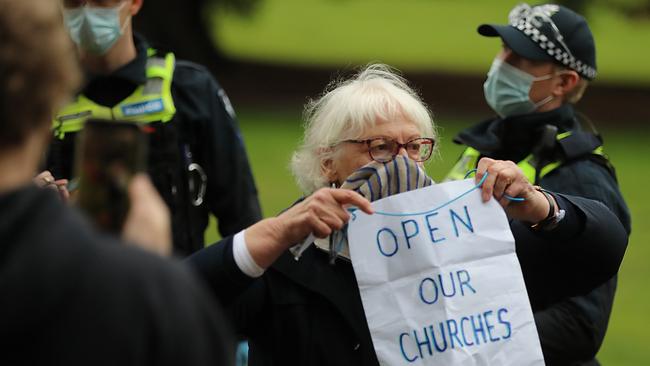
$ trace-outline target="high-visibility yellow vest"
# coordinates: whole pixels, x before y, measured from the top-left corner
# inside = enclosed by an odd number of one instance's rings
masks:
[[[154,56],[155,51],[150,50],[146,68],[146,83],[137,87],[133,93],[112,108],[98,104],[81,94],[71,103],[65,106],[56,116],[53,122],[53,130],[56,137],[63,139],[66,133],[72,133],[80,131],[88,118],[97,118],[115,120],[131,121],[141,123],[161,122],[165,123],[172,120],[176,112],[172,96],[171,87],[175,66],[175,57],[173,53],[169,53],[163,58]]]
[[[462,154],[460,158],[444,179],[445,181],[460,180],[464,179],[469,172],[477,167],[478,161],[481,155],[479,151],[471,147],[467,147]],[[536,169],[532,162],[534,157],[531,153],[525,158],[517,163],[524,173],[527,179],[533,184],[537,184],[536,179]],[[539,168],[539,173],[538,178],[541,179],[545,176],[550,173],[561,165],[564,161],[553,161],[545,164]],[[602,145],[591,151],[591,154],[598,155],[605,157]],[[571,132],[569,131],[557,135],[556,139],[559,141],[571,135]]]

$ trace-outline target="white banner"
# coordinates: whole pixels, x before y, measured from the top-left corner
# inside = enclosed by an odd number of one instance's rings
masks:
[[[374,215],[368,215],[356,210],[349,225],[348,234],[351,256],[376,354],[382,365],[545,365],[520,266],[515,253],[514,240],[504,211],[495,200],[483,203],[472,179],[439,184],[393,196],[373,202]]]

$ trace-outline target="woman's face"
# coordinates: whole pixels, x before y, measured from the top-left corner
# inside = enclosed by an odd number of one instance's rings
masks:
[[[326,161],[323,167],[325,175],[329,181],[335,183],[338,187],[356,170],[372,161],[366,144],[343,142],[337,145],[338,150],[331,161]],[[401,117],[399,119],[389,121],[378,119],[374,128],[369,129],[362,134],[357,140],[365,140],[380,137],[392,139],[403,144],[413,139],[421,137],[420,131],[414,123]],[[407,156],[405,149],[401,147],[399,154]]]

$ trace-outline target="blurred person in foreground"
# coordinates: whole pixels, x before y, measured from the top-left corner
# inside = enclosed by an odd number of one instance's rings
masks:
[[[88,118],[135,121],[142,125],[149,138],[148,174],[171,211],[174,253],[183,256],[203,248],[205,231],[210,213],[217,217],[221,236],[233,234],[261,219],[261,211],[251,170],[232,106],[225,92],[208,71],[200,65],[176,59],[174,54],[159,51],[151,47],[145,38],[133,31],[133,19],[146,3],[142,0],[57,0],[61,5],[65,23],[71,38],[75,43],[85,76],[83,88],[72,100],[56,112],[53,124],[54,138],[50,152],[47,167],[65,195],[64,179],[72,180],[75,137]],[[161,6],[153,0],[148,6]],[[173,13],[169,17],[173,24]]]
[[[208,282],[228,310],[240,336],[248,338],[250,347],[250,365],[374,365],[378,364],[346,244],[342,248],[332,246],[326,238],[341,234],[340,230],[351,217],[345,206],[355,206],[367,213],[372,213],[370,202],[390,195],[433,184],[422,168],[434,150],[436,136],[430,113],[417,95],[402,78],[383,65],[371,65],[350,79],[335,83],[318,99],[308,105],[304,143],[294,155],[293,171],[305,197],[277,217],[266,219],[239,233],[192,255],[188,260]],[[599,202],[536,190],[526,179],[522,171],[512,162],[484,158],[479,162],[477,181],[490,172],[481,188],[483,200],[498,199],[509,216],[518,254],[531,303],[535,306],[564,297],[587,292],[617,273],[625,249],[627,236],[613,214]],[[296,246],[311,234],[317,238],[296,261]],[[507,201],[505,194],[526,199],[518,203]]]
[[[89,223],[73,209],[66,206],[53,190],[37,188],[31,181],[51,137],[51,114],[71,97],[79,82],[80,74],[71,43],[65,31],[58,4],[50,0],[0,0],[0,294],[0,365],[230,365],[234,351],[215,301],[185,267],[95,232]],[[130,187],[131,207],[123,234],[124,239],[162,254],[169,253],[171,245],[169,213],[147,177],[135,177]]]
[[[448,179],[462,179],[466,171],[475,168],[481,157],[510,160],[518,163],[531,183],[553,191],[584,197],[602,202],[617,216],[629,235],[631,229],[629,211],[619,189],[614,169],[604,153],[602,139],[589,120],[574,109],[574,104],[580,100],[589,82],[596,77],[596,59],[594,39],[586,20],[578,14],[563,6],[549,4],[532,7],[522,3],[511,11],[508,25],[482,24],[477,31],[484,36],[501,38],[503,45],[493,62],[484,85],[485,99],[497,115],[463,131],[455,138],[455,142],[468,146],[449,175]],[[616,276],[589,294],[540,304],[533,309],[546,362],[550,365],[598,365],[595,357],[604,339],[616,289]]]

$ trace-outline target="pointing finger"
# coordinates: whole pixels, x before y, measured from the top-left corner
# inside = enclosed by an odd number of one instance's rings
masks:
[[[332,196],[339,204],[346,205],[351,205],[357,207],[367,214],[372,214],[373,210],[369,201],[365,198],[356,192],[350,190],[344,189],[332,189]]]

